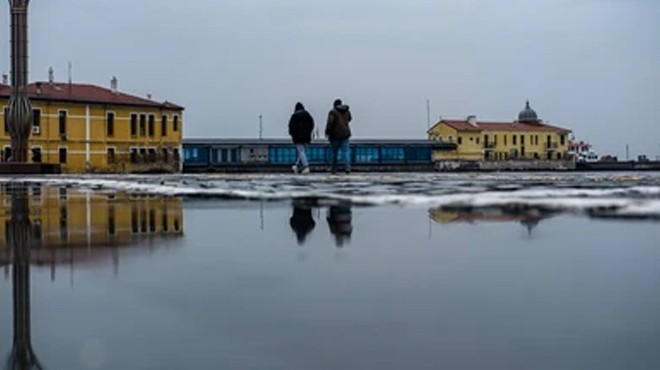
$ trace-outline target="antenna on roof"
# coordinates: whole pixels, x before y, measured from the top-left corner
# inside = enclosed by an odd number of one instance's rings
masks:
[[[70,60],[68,63],[68,82],[70,86],[72,83],[72,64]]]
[[[111,89],[113,93],[117,93],[118,87],[118,80],[116,76],[112,76],[111,81]]]

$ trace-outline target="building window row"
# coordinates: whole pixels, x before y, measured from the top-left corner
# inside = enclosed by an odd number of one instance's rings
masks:
[[[130,132],[131,136],[138,136],[138,121],[139,123],[139,136],[146,137],[144,136],[155,137],[155,115],[151,114],[134,114],[130,115]],[[67,126],[68,114],[67,110],[58,110],[58,132],[61,138],[66,138],[67,132]],[[33,135],[41,135],[42,109],[33,109],[33,126],[32,131]],[[106,135],[109,137],[114,137],[116,116],[115,112],[106,112]],[[168,115],[162,115],[161,122],[161,136],[167,136],[168,128]],[[4,131],[7,135],[9,131],[8,121],[9,109],[8,105],[3,107],[4,119]],[[172,132],[179,132],[179,116],[174,114],[172,122]]]
[[[130,163],[160,163],[175,162],[179,161],[179,148],[163,148],[159,151],[155,148],[150,148],[143,147],[139,148],[130,148]],[[110,147],[108,150],[108,160],[110,161]],[[114,148],[112,154],[114,159]]]
[[[155,114],[143,114],[132,113],[130,116],[130,134],[134,137],[138,136],[143,137],[147,136],[151,137],[155,136]],[[167,136],[168,128],[168,119],[167,115],[162,115],[161,120],[161,136]],[[172,132],[179,132],[179,115],[173,115]],[[113,120],[114,122],[114,115]]]
[[[157,222],[159,221],[156,216],[156,212],[154,208],[147,209],[134,205],[131,209],[131,232],[135,234],[149,234],[157,232]],[[161,232],[165,233],[170,232],[169,222],[170,219],[167,211],[162,213],[160,220],[161,224]],[[174,216],[172,220],[172,230],[177,233],[181,231],[181,223],[179,217]]]

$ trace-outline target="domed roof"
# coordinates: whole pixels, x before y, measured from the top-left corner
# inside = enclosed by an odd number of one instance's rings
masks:
[[[518,120],[520,122],[532,123],[536,123],[538,122],[538,118],[537,114],[530,106],[530,104],[528,100],[526,103],[525,109],[524,109],[519,113]]]

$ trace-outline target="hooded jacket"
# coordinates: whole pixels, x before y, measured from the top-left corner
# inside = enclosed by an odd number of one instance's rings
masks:
[[[312,133],[314,129],[314,122],[313,118],[305,109],[302,103],[297,103],[294,112],[291,117],[289,123],[289,133],[294,144],[310,144],[312,137]]]
[[[351,122],[352,118],[348,105],[338,105],[329,112],[325,133],[329,140],[342,140],[350,138],[351,132],[349,123]]]

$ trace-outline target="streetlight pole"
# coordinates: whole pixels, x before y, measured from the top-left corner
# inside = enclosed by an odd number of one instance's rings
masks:
[[[7,120],[7,124],[11,139],[11,146],[12,150],[11,161],[25,163],[28,159],[27,153],[28,141],[32,126],[32,107],[27,94],[28,76],[28,22],[27,11],[30,0],[9,0],[11,15],[11,94],[9,102],[9,110]]]
[[[263,130],[263,126],[262,115],[259,115],[259,140],[262,140]]]
[[[430,130],[431,123],[430,112],[430,101],[428,98],[426,102],[427,114],[427,131]]]

